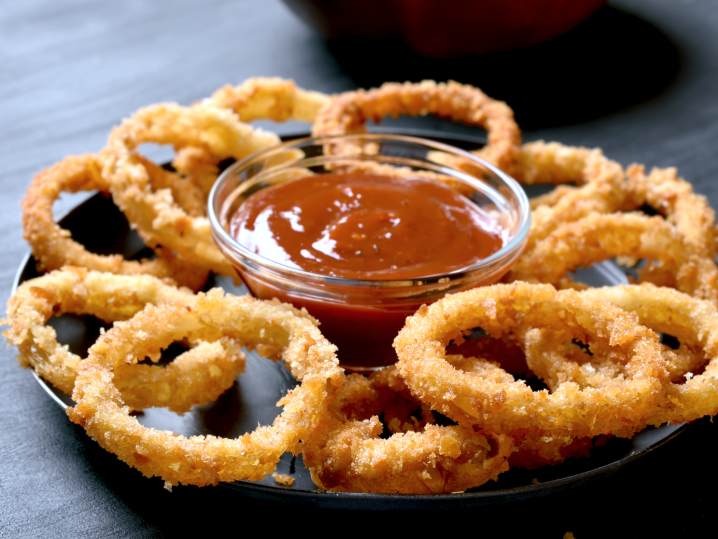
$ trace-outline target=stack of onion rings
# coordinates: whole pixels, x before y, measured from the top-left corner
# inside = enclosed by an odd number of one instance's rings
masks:
[[[513,466],[533,468],[585,455],[607,436],[630,436],[647,425],[687,421],[718,413],[713,359],[718,351],[718,269],[714,211],[674,169],[623,168],[597,150],[540,141],[523,144],[511,109],[470,86],[453,83],[386,84],[379,88],[330,96],[297,88],[291,80],[255,78],[235,87],[227,86],[194,106],[156,105],[137,112],[112,132],[108,147],[96,155],[67,158],[35,178],[24,203],[24,228],[42,272],[70,264],[120,275],[68,267],[22,285],[8,303],[7,338],[20,349],[19,362],[73,396],[77,404],[68,414],[102,445],[145,474],[161,476],[169,486],[180,483],[202,485],[237,479],[259,480],[272,471],[283,451],[301,451],[320,490],[403,493],[444,493],[474,488]],[[526,184],[556,184],[555,191],[532,200],[532,225],[524,255],[505,280],[526,280],[455,294],[415,313],[395,341],[400,364],[367,376],[342,374],[330,345],[307,314],[277,303],[225,296],[217,291],[197,296],[142,273],[148,273],[199,289],[209,272],[235,275],[214,245],[206,218],[205,200],[223,162],[279,142],[277,135],[253,129],[245,123],[259,118],[312,122],[315,135],[364,132],[366,121],[404,114],[431,114],[486,128],[489,144],[475,152]],[[281,357],[302,385],[278,402],[286,408],[272,427],[263,427],[237,440],[177,436],[141,427],[128,411],[158,405],[180,412],[217,397],[244,367],[243,345],[275,360]],[[62,191],[107,190],[146,242],[158,252],[158,260],[137,262],[90,254],[52,221],[52,204]],[[661,288],[648,284],[583,291],[553,289],[581,287],[567,276],[570,271],[616,256],[647,259],[638,279],[677,289]],[[106,321],[124,320],[99,338],[84,361],[58,344],[48,318],[63,312],[92,314]],[[183,338],[196,345],[165,368],[135,363],[147,357],[156,361],[163,346]],[[175,150],[174,171],[156,165],[138,153],[143,143],[170,144]],[[489,336],[463,347],[464,332],[480,326]],[[535,392],[516,376],[540,377],[549,389]],[[661,345],[654,330],[679,338],[676,350]],[[661,217],[624,213],[651,206]],[[437,411],[459,424],[436,426]],[[382,419],[390,435],[381,439]]]
[[[646,415],[660,402],[669,379],[657,334],[637,324],[636,317],[605,302],[588,301],[573,290],[556,292],[551,286],[516,282],[510,285],[495,285],[450,295],[428,307],[423,307],[409,320],[394,342],[399,359],[397,366],[413,395],[467,428],[477,427],[493,432],[519,433],[536,431],[544,435],[594,436],[613,433],[634,433],[645,420]],[[551,393],[533,391],[521,381],[501,383],[458,370],[447,362],[445,348],[451,339],[474,327],[480,327],[490,335],[499,336],[505,332],[521,332],[534,327],[555,327],[570,332],[574,337],[607,347],[625,363],[626,377],[601,387],[580,389],[576,384],[562,384]],[[568,401],[577,403],[567,408]]]

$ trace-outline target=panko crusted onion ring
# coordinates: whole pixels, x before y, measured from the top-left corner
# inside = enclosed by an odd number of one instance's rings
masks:
[[[58,343],[55,329],[45,324],[52,316],[64,313],[93,315],[107,322],[129,318],[149,304],[184,303],[191,301],[194,295],[188,290],[176,288],[150,276],[122,276],[91,271],[81,268],[68,267],[25,282],[20,285],[8,303],[8,318],[2,321],[11,327],[3,334],[19,348],[18,362],[23,368],[32,367],[37,374],[65,393],[72,394],[82,359]],[[233,384],[236,377],[244,368],[244,355],[237,343],[226,340],[219,343],[202,343],[179,356],[166,367],[143,365],[122,365],[115,371],[115,381],[128,405],[136,410],[154,406],[162,406],[179,413],[187,412],[192,406],[214,400]]]
[[[410,395],[394,367],[375,372],[368,378],[355,374],[346,377],[313,435],[303,445],[303,459],[319,489],[337,492],[358,492],[408,494],[433,494],[457,492],[482,485],[508,469],[508,460],[513,451],[513,441],[509,436],[480,433],[458,426],[441,427],[411,419],[407,412],[420,406]],[[387,439],[378,438],[383,428],[377,416],[382,413],[393,435]]]
[[[381,414],[389,430],[393,434],[421,430],[428,424],[434,424],[435,420],[430,408],[413,397],[395,367],[391,366],[376,371],[367,377],[357,373],[347,375],[330,405],[330,409],[350,420],[362,421]]]
[[[660,169],[655,168],[647,175],[643,166],[634,164],[626,170],[635,207],[646,204],[654,208],[679,230],[699,251],[712,258],[716,256],[715,227],[715,213],[704,196],[695,193],[691,184],[679,177],[675,168]]]
[[[346,421],[340,415],[320,423],[319,430],[328,433],[304,446],[304,458],[319,489],[337,492],[362,492],[408,494],[433,494],[457,492],[482,485],[508,469],[508,459],[513,449],[512,439],[505,435],[480,434],[459,426],[441,427],[427,424],[424,431],[395,434],[386,440],[378,438],[383,428],[377,417],[362,421]]]
[[[397,366],[413,395],[464,426],[512,434],[533,431],[547,435],[597,436],[602,434],[634,432],[659,403],[669,380],[658,337],[655,333],[637,323],[637,317],[606,302],[588,300],[573,290],[556,291],[552,286],[517,282],[509,285],[495,285],[450,295],[427,307],[423,307],[411,317],[393,343],[399,357]],[[581,340],[602,342],[624,359],[627,376],[604,387],[580,389],[577,384],[563,383],[551,393],[545,390],[535,392],[522,381],[498,384],[455,368],[447,362],[445,348],[449,342],[471,328],[479,327],[495,338],[504,333],[525,331],[533,327],[554,327],[571,330]]]
[[[257,78],[250,79],[237,86],[228,85],[216,91],[209,99],[204,102],[217,107],[231,110],[237,114],[244,123],[259,119],[265,119],[281,122],[292,120],[313,123],[319,110],[328,102],[329,96],[319,92],[303,90],[292,81],[279,78]],[[220,159],[213,155],[209,150],[198,147],[187,147],[179,150],[172,163],[175,169],[183,173],[197,183],[204,193],[208,195],[219,174]]]
[[[37,175],[31,184],[22,203],[24,236],[31,246],[41,272],[56,270],[66,265],[79,266],[93,270],[124,275],[135,275],[146,274],[161,278],[170,278],[178,284],[196,290],[203,287],[209,272],[177,259],[176,255],[166,249],[157,249],[158,258],[153,260],[130,261],[124,260],[121,255],[100,255],[88,252],[85,247],[73,240],[68,232],[55,223],[52,210],[53,204],[62,192],[99,191],[108,193],[109,187],[101,174],[103,154],[67,157]]]
[[[170,484],[216,485],[219,481],[258,480],[273,472],[282,454],[287,451],[298,452],[300,440],[307,439],[326,410],[326,406],[343,376],[335,355],[336,348],[321,335],[313,319],[303,312],[275,301],[261,301],[245,296],[240,297],[224,296],[221,290],[215,289],[182,305],[149,306],[128,321],[118,323],[93,345],[77,379],[73,396],[76,406],[67,410],[71,419],[85,428],[90,436],[106,449],[147,476],[158,476]],[[271,426],[261,427],[236,439],[201,436],[186,437],[145,427],[129,414],[121,395],[113,383],[113,370],[116,365],[157,353],[162,347],[184,337],[210,341],[223,337],[237,339],[249,349],[255,349],[276,359],[283,357],[288,368],[303,383],[281,400],[284,410]]]
[[[718,268],[713,260],[696,250],[675,227],[662,218],[629,213],[625,214],[592,214],[578,221],[561,225],[531,251],[524,254],[508,275],[506,279],[557,284],[573,270],[622,255],[660,261],[661,266],[657,266],[664,280],[670,274],[673,286],[683,292],[718,304]],[[650,279],[650,265],[640,276],[647,274]]]
[[[544,175],[557,181],[571,181],[582,185],[575,188],[561,187],[555,196],[547,195],[540,204],[532,204],[531,225],[524,253],[530,253],[536,244],[544,239],[562,224],[576,221],[592,213],[608,214],[622,209],[628,196],[628,187],[623,169],[617,162],[609,160],[599,150],[587,151],[583,148],[572,148],[553,143],[534,142],[531,152],[536,159],[528,170],[534,170],[529,173],[533,178],[534,183],[545,183],[537,178]],[[564,149],[576,159],[561,159],[557,157]]]
[[[477,88],[452,81],[445,83],[437,83],[433,81],[424,81],[419,83],[386,83],[377,89],[356,91],[335,95],[320,111],[313,125],[313,136],[335,135],[365,132],[368,119],[378,122],[385,116],[414,115],[412,116],[431,114],[472,125],[484,126],[488,134],[488,145],[474,153],[504,170],[511,171],[515,165],[521,141],[520,131],[514,119],[512,110],[504,103],[490,98]]]
[[[518,164],[514,172],[516,178],[526,184],[543,183],[571,183],[580,187],[560,186],[551,192],[531,200],[532,213],[532,227],[527,250],[551,233],[558,225],[576,220],[594,212],[607,213],[640,209],[644,204],[653,207],[681,232],[696,249],[710,257],[716,256],[715,229],[715,214],[704,197],[695,193],[691,184],[678,177],[675,168],[661,169],[655,168],[647,175],[643,165],[631,165],[624,174],[619,164],[605,158],[599,149],[590,150],[580,147],[568,147],[555,142],[549,143],[539,141],[525,144],[521,147]]]
[[[256,130],[244,123],[231,111],[204,104],[187,107],[171,104],[161,104],[141,109],[111,132],[108,146],[109,156],[103,169],[103,176],[108,179],[113,199],[136,228],[141,237],[151,246],[160,245],[176,251],[183,259],[223,275],[236,276],[235,271],[215,245],[211,235],[209,221],[206,217],[192,217],[178,205],[168,189],[153,190],[148,171],[135,149],[143,143],[170,144],[177,150],[189,146],[201,148],[209,152],[218,159],[231,158],[239,159],[256,151],[279,143],[279,138],[272,133]]]
[[[557,435],[547,436],[527,431],[514,437],[515,448],[509,459],[509,466],[533,469],[543,466],[558,464],[569,458],[576,458],[589,455],[590,450],[593,446],[593,439],[589,437],[579,437],[568,435]],[[482,353],[482,357],[468,357],[460,355],[446,355],[446,361],[455,368],[497,385],[505,384],[509,385],[515,382],[515,377],[504,369],[512,367],[522,373],[529,369],[527,365],[520,365],[514,355],[514,347],[505,334],[499,339],[483,338],[470,351]]]
[[[297,87],[293,80],[287,80],[279,78],[268,78],[257,77],[249,79],[237,86],[226,85],[215,92],[207,101],[212,105],[233,110],[243,122],[248,122],[258,119],[268,119],[277,122],[283,122],[291,120],[313,123],[320,109],[328,103],[330,96],[314,91],[308,91]]]
[[[718,412],[718,310],[713,303],[694,298],[673,289],[656,287],[648,283],[640,285],[628,285],[591,289],[581,293],[587,298],[608,301],[626,310],[636,313],[642,323],[655,331],[669,334],[676,337],[683,344],[700,346],[705,358],[699,368],[706,368],[698,374],[685,376],[685,383],[671,383],[658,407],[646,420],[646,424],[658,426],[665,423],[679,424],[706,416],[715,416]]]
[[[569,183],[577,185],[582,185],[591,181],[598,172],[596,165],[606,160],[601,150],[574,146],[567,146],[557,142],[547,142],[541,140],[525,143],[521,146],[518,154],[517,163],[513,171],[514,178],[521,183],[529,185],[538,184],[562,184]]]

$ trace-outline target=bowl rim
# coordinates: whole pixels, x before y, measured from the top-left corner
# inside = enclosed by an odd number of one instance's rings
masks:
[[[319,282],[329,285],[364,288],[368,287],[387,288],[414,286],[423,286],[434,283],[447,283],[446,279],[457,280],[486,268],[491,268],[505,259],[511,260],[517,258],[527,239],[531,221],[531,212],[528,197],[519,183],[513,178],[492,164],[469,152],[447,144],[419,137],[384,133],[360,133],[297,138],[256,152],[234,163],[221,173],[214,185],[208,198],[208,215],[212,234],[220,250],[227,256],[225,249],[233,249],[244,259],[265,270],[307,281]],[[335,140],[360,139],[364,142],[387,140],[416,144],[463,157],[486,169],[504,182],[518,201],[518,232],[500,249],[490,256],[464,268],[450,272],[406,279],[355,279],[318,274],[276,262],[253,252],[242,245],[231,236],[220,223],[218,215],[221,209],[217,200],[219,192],[226,181],[258,158],[292,147],[312,143],[318,145],[322,143],[330,144]],[[467,173],[462,172],[461,181],[469,181]]]

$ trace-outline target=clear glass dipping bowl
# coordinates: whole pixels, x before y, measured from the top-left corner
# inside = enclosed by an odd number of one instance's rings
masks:
[[[349,370],[366,371],[392,364],[397,360],[391,344],[407,318],[422,305],[432,303],[449,293],[497,282],[519,257],[525,244],[530,223],[530,207],[524,191],[515,180],[483,160],[465,151],[430,140],[404,136],[380,134],[360,134],[330,137],[297,139],[252,155],[232,165],[219,178],[210,194],[209,213],[213,236],[219,248],[236,268],[252,294],[261,299],[277,298],[306,310],[320,321],[322,333],[337,346],[340,363]],[[491,256],[459,271],[408,280],[371,280],[349,279],[316,274],[284,265],[260,256],[238,243],[229,233],[232,217],[243,202],[257,191],[311,174],[336,173],[375,165],[371,163],[412,170],[412,174],[433,174],[486,211],[494,215],[508,234],[503,247]]]

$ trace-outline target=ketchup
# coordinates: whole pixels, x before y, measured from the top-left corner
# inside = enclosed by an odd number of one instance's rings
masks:
[[[261,190],[244,201],[231,219],[230,234],[242,245],[260,256],[286,266],[325,276],[359,280],[410,280],[444,275],[465,269],[495,253],[504,246],[506,232],[492,216],[446,185],[418,177],[407,178],[354,173],[342,174],[329,173],[303,178]],[[320,321],[322,333],[337,346],[340,362],[349,368],[360,370],[395,363],[396,357],[391,345],[408,316],[424,304],[442,296],[395,299],[384,290],[332,283],[320,285],[330,294],[310,294],[289,291],[286,287],[242,272],[246,283],[254,295],[261,298],[276,298],[306,309]]]

